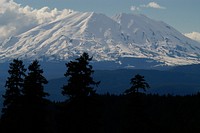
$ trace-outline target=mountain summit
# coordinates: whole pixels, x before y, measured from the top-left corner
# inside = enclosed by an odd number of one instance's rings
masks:
[[[150,59],[168,65],[178,65],[200,63],[199,56],[200,58],[200,44],[186,37],[169,25],[163,22],[153,20],[143,15],[129,14],[119,14],[111,18],[103,14],[99,14],[91,12],[87,12],[83,13],[79,12],[72,12],[63,19],[56,20],[50,23],[46,23],[38,26],[24,33],[17,36],[11,37],[4,41],[0,46],[0,60],[4,61],[15,58],[30,59],[39,59],[47,61],[60,60],[58,61],[68,60],[81,54],[84,52],[88,52],[92,56],[94,61],[116,61],[120,63],[120,59],[125,58],[135,58]]]

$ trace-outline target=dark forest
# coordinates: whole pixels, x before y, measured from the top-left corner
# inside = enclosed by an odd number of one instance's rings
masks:
[[[89,62],[92,60],[87,53],[83,53],[80,57],[66,64],[67,70],[64,75],[68,78],[68,82],[61,88],[59,88],[64,96],[66,96],[66,101],[62,102],[51,101],[47,99],[49,94],[45,92],[43,85],[49,83],[43,75],[43,71],[40,67],[39,61],[35,60],[29,65],[28,69],[24,68],[23,62],[21,60],[15,59],[10,64],[9,77],[8,77],[5,85],[6,91],[3,96],[4,100],[4,106],[2,110],[2,115],[0,121],[0,132],[3,133],[11,132],[30,133],[62,133],[66,132],[71,133],[83,132],[100,133],[125,133],[134,132],[139,133],[152,132],[173,133],[177,132],[186,133],[190,132],[192,133],[199,132],[200,128],[200,94],[198,93],[194,95],[180,96],[148,94],[144,93],[146,89],[151,89],[144,76],[136,75],[130,80],[131,88],[129,88],[123,93],[119,95],[108,94],[97,94],[95,88],[97,88],[101,81],[94,81],[91,75],[95,72]]]

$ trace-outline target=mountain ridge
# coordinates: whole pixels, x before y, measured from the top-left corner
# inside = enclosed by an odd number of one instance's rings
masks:
[[[56,20],[52,22],[39,25],[32,29],[17,36],[11,37],[1,43],[0,50],[0,56],[1,62],[15,58],[28,59],[32,60],[35,59],[51,61],[56,60],[70,60],[70,59],[78,56],[84,52],[88,52],[92,56],[94,61],[115,61],[120,63],[120,58],[142,58],[151,59],[160,62],[157,64],[174,65],[179,65],[196,64],[200,63],[200,43],[194,41],[186,37],[169,25],[161,21],[156,21],[144,15],[134,14],[129,14],[121,13],[111,18],[105,15],[92,12],[71,12],[63,19]]]

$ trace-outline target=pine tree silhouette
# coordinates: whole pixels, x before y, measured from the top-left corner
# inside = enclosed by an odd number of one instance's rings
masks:
[[[25,78],[24,82],[24,86],[22,90],[23,97],[22,98],[22,109],[23,107],[21,119],[22,124],[20,125],[25,125],[22,127],[22,131],[27,132],[45,132],[45,128],[46,118],[47,105],[46,107],[48,100],[44,98],[49,95],[48,93],[44,92],[44,84],[47,84],[48,82],[44,76],[43,75],[43,71],[40,67],[39,62],[36,60],[35,60],[29,65],[28,70],[29,70],[28,74]]]
[[[49,95],[48,93],[44,92],[44,87],[43,85],[48,83],[48,82],[44,76],[41,74],[43,74],[43,70],[41,69],[40,68],[39,62],[36,60],[31,63],[33,64],[30,64],[28,68],[29,72],[27,76],[25,77],[24,86],[23,90],[22,91],[24,97],[29,104],[37,102],[41,102],[42,101],[44,97]]]
[[[89,65],[89,61],[93,60],[91,59],[87,53],[83,53],[79,58],[75,59],[75,61],[71,61],[65,65],[68,68],[66,73],[64,75],[69,78],[68,80],[68,84],[63,87],[63,89],[62,94],[65,95],[69,96],[71,99],[81,97],[89,96],[95,94],[95,91],[93,87],[91,86],[98,86],[100,82],[95,82],[93,79],[92,75],[94,72],[92,69],[92,65]]]
[[[143,89],[145,92],[147,88],[150,88],[149,84],[145,81],[144,76],[142,76],[138,74],[136,75],[134,75],[136,76],[132,78],[130,83],[132,86],[123,93],[128,94],[134,94],[139,92],[139,89]]]
[[[25,75],[26,69],[24,68],[23,61],[16,59],[14,59],[12,63],[11,62],[9,68],[8,72],[10,76],[11,77],[8,77],[5,85],[6,89],[6,91],[4,95],[3,94],[4,101],[3,103],[4,107],[2,111],[4,114],[8,108],[11,108],[11,106],[17,106],[18,103],[21,96],[21,91],[23,87]]]
[[[22,61],[17,59],[14,59],[10,64],[8,72],[9,73],[9,77],[8,77],[5,85],[6,89],[6,91],[4,95],[3,96],[4,100],[3,104],[4,106],[2,110],[2,114],[3,113],[1,117],[2,125],[3,123],[2,130],[5,132],[10,132],[13,130],[17,131],[19,129],[18,124],[21,118],[21,101],[22,94],[21,92],[23,88],[24,81],[26,69],[25,69]]]

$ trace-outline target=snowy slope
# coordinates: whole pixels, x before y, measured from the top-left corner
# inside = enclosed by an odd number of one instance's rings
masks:
[[[111,18],[103,14],[99,14],[91,12],[82,13],[80,12],[72,12],[63,19],[57,20],[53,22],[40,25],[18,36],[11,37],[3,42],[0,46],[0,60],[5,61],[16,57],[24,59],[38,59],[50,61],[59,60],[67,60],[79,55],[84,52],[88,52],[96,61],[120,61],[120,59],[125,57],[134,58],[143,58],[152,59],[170,65],[192,64],[200,62],[199,58],[200,54],[200,44],[186,37],[167,24],[153,20],[143,15],[125,14],[119,14]]]
[[[150,19],[143,15],[120,14],[119,14],[114,17],[114,18],[117,22],[121,24],[122,33],[126,35],[127,41],[129,43],[134,45],[134,47],[138,48],[141,53],[145,56],[155,59],[163,61],[170,64],[181,64],[194,63],[198,62],[199,58],[199,52],[200,44],[186,37],[172,27],[163,22],[158,22],[154,20]]]

